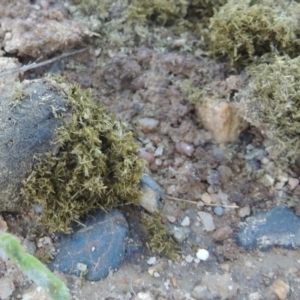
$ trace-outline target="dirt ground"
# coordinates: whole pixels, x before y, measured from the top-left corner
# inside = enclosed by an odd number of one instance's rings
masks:
[[[281,204],[293,205],[297,213],[297,206],[292,201],[298,197],[299,189],[292,190],[287,180],[279,187],[280,176],[298,178],[297,169],[290,168],[278,171],[266,151],[258,165],[247,163],[245,156],[251,149],[266,149],[265,140],[257,128],[248,127],[235,142],[220,144],[215,142],[210,132],[204,128],[197,116],[194,105],[187,101],[186,96],[181,87],[183,80],[189,79],[201,86],[211,84],[217,94],[225,98],[231,94],[225,79],[232,75],[225,63],[213,60],[201,46],[189,49],[189,43],[180,36],[163,34],[165,39],[174,42],[174,47],[161,47],[151,32],[144,39],[127,41],[120,47],[117,42],[108,43],[109,37],[84,24],[75,5],[66,1],[47,0],[23,1],[12,0],[0,3],[0,38],[3,42],[0,56],[16,58],[21,65],[31,63],[39,58],[48,59],[73,50],[87,48],[84,52],[63,58],[39,68],[35,68],[20,75],[20,80],[38,78],[50,72],[65,76],[70,83],[77,83],[84,89],[91,88],[95,101],[100,101],[119,119],[129,124],[140,147],[139,155],[147,160],[145,173],[149,174],[164,188],[166,195],[192,201],[188,202],[162,199],[164,220],[191,229],[188,238],[180,244],[181,251],[179,261],[173,261],[147,249],[145,244],[142,251],[127,256],[121,268],[102,281],[93,282],[67,275],[60,275],[66,282],[74,299],[86,300],[97,299],[172,299],[176,300],[191,299],[300,299],[299,273],[300,251],[274,248],[265,252],[244,250],[237,245],[235,238],[240,223],[247,216],[261,210]],[[19,236],[33,252],[52,246],[52,234],[48,242],[41,241],[42,236],[34,236],[27,228],[35,217],[34,210],[21,213],[1,213],[9,231]],[[43,299],[39,296],[28,295],[37,288],[13,266],[0,261],[0,279],[10,278],[14,284],[12,295],[2,299]],[[279,174],[271,185],[266,186],[254,175],[259,168],[273,174]],[[199,216],[200,210],[209,213],[213,218],[215,230],[206,231]],[[132,235],[140,230],[135,228],[140,225],[126,209],[125,214],[131,227]],[[231,231],[218,242],[213,234],[217,229],[230,227]],[[202,261],[196,256],[199,249],[206,249],[209,253],[208,260]],[[214,206],[204,204],[219,204],[224,210],[221,215],[214,214]],[[279,296],[281,289],[285,290],[288,285],[290,290],[288,296]],[[157,259],[153,267],[147,262],[152,257]],[[277,278],[284,286],[275,287]],[[142,209],[134,208],[134,214],[138,215]],[[53,27],[56,21],[63,27]],[[119,11],[114,11],[117,19]],[[112,25],[103,23],[108,28]]]

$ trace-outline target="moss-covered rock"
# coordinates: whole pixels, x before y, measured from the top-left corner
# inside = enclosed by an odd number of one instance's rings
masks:
[[[41,157],[34,169],[23,182],[22,193],[27,203],[37,203],[43,206],[43,213],[42,222],[52,230],[58,230],[66,232],[70,230],[69,223],[96,208],[107,210],[120,205],[131,203],[139,204],[141,193],[138,188],[144,165],[137,155],[137,146],[134,141],[132,134],[123,123],[117,121],[108,115],[106,109],[98,103],[92,102],[90,91],[83,91],[76,85],[64,88],[68,105],[71,111],[71,120],[57,131],[56,140],[59,146],[56,153],[47,153],[45,158]]]

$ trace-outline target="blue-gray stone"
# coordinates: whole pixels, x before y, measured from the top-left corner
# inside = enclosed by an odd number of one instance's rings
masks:
[[[80,276],[80,271],[77,267],[79,263],[86,265],[88,270],[85,276],[86,279],[92,281],[98,281],[108,276],[110,270],[117,270],[121,265],[123,261],[125,252],[125,240],[128,235],[128,224],[125,218],[119,211],[114,209],[107,213],[100,211],[88,217],[83,221],[84,227],[78,225],[74,225],[74,232],[68,235],[62,235],[59,240],[57,247],[59,251],[55,258],[49,265],[50,269],[54,270],[58,270],[64,273]]]
[[[266,211],[262,211],[251,217],[247,218],[247,220],[241,224],[241,228],[239,233],[237,236],[237,243],[246,249],[252,250],[254,249],[267,250],[273,246],[281,246],[290,249],[300,248],[300,219],[292,210],[282,205]]]
[[[247,154],[246,152],[245,159],[248,160],[262,160],[267,154],[266,150],[261,148],[255,148],[251,149],[247,149]]]
[[[220,206],[216,206],[213,210],[216,215],[221,216],[224,214],[224,209]]]
[[[157,201],[164,196],[164,191],[151,176],[147,174],[143,174],[141,180],[140,179],[141,186],[142,188],[146,186],[147,187],[151,189],[156,192],[157,196]]]

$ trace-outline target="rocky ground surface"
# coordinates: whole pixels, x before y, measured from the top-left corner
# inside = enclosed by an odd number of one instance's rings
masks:
[[[50,58],[55,54],[86,47],[86,51],[22,73],[21,79],[38,78],[48,72],[64,75],[70,83],[76,82],[83,88],[91,88],[96,102],[100,101],[119,119],[129,124],[139,145],[139,156],[147,161],[145,173],[149,174],[166,193],[161,200],[163,217],[180,246],[180,257],[176,262],[147,249],[139,218],[143,208],[130,207],[120,208],[128,222],[129,238],[123,264],[120,268],[101,281],[87,281],[83,270],[79,276],[58,273],[67,284],[74,299],[160,299],[241,299],[257,300],[262,299],[300,299],[299,279],[300,252],[296,249],[299,245],[299,208],[298,199],[300,192],[298,165],[281,170],[275,165],[269,145],[257,128],[251,127],[239,132],[246,127],[239,118],[233,118],[229,125],[222,121],[222,114],[215,112],[229,109],[223,107],[205,112],[213,116],[212,121],[204,127],[199,118],[201,108],[189,103],[181,85],[186,78],[203,85],[210,84],[210,89],[223,98],[229,97],[232,92],[239,90],[239,76],[231,77],[224,64],[211,60],[200,48],[193,52],[185,51],[184,44],[177,41],[178,47],[169,51],[162,51],[145,44],[136,46],[129,54],[115,47],[103,49],[95,43],[87,44],[85,38],[101,38],[81,23],[72,19],[68,11],[69,5],[63,1],[5,1],[0,6],[2,50],[0,60],[6,61],[2,70],[27,63],[42,56]],[[0,221],[1,228],[17,235],[28,252],[42,258],[45,253],[55,253],[57,236],[53,234],[35,235],[30,228],[39,213],[37,209],[16,213],[3,212]],[[46,295],[23,275],[11,262],[0,260],[0,299],[48,299]],[[275,211],[274,219],[259,215],[256,221],[247,219],[264,210],[273,213],[272,208],[277,206],[292,207],[293,210],[285,210],[287,218]],[[10,76],[1,87],[7,87],[19,74]],[[234,142],[216,143],[232,137],[232,130],[237,136]],[[243,236],[248,229],[252,242]],[[269,219],[271,228],[266,228]]]

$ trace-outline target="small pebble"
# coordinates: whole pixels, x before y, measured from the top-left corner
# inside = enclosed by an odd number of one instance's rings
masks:
[[[205,230],[209,232],[215,230],[215,226],[214,224],[212,215],[209,213],[200,211],[198,214],[200,217],[203,224]]]
[[[249,300],[263,300],[263,298],[261,294],[257,292],[249,294]]]
[[[190,228],[186,227],[179,226],[175,226],[171,224],[169,224],[168,227],[168,232],[178,243],[182,243],[189,235],[191,231]]]
[[[277,279],[275,279],[270,288],[273,293],[277,296],[279,300],[283,300],[287,299],[288,294],[290,289],[289,285],[282,281],[283,280]]]
[[[216,230],[213,235],[214,240],[218,242],[223,241],[227,239],[231,236],[233,232],[230,226],[227,225],[227,226],[222,227]]]
[[[281,181],[278,182],[274,185],[275,189],[280,190],[282,189],[285,184],[285,182]]]
[[[148,259],[147,264],[150,265],[154,265],[156,262],[156,257],[152,257]]]
[[[210,204],[212,201],[212,199],[210,195],[211,194],[205,193],[201,195],[201,200],[206,204]]]
[[[153,275],[156,279],[157,278],[161,276],[160,275],[158,272],[154,272]]]
[[[203,260],[201,261],[205,261],[207,260],[209,256],[209,252],[205,249],[199,249],[196,255],[198,259]]]
[[[138,154],[139,157],[145,160],[150,164],[152,164],[155,160],[155,158],[153,154],[148,152],[144,149],[139,149]]]
[[[291,177],[289,177],[288,180],[288,184],[291,190],[294,190],[299,184],[299,179]]]
[[[232,178],[233,174],[232,170],[227,166],[223,165],[220,165],[217,169],[220,175],[221,179],[220,180],[222,184],[226,183]]]
[[[216,215],[221,216],[224,214],[224,209],[220,206],[216,206],[213,210]]]
[[[173,223],[177,220],[176,219],[174,216],[170,216],[168,215],[166,216],[169,222]]]
[[[187,216],[182,220],[181,225],[182,226],[186,227],[190,225],[190,220],[188,216]]]
[[[191,255],[187,255],[185,258],[185,261],[189,263],[191,263],[194,259]]]
[[[155,151],[154,154],[154,156],[161,156],[163,153],[163,148],[164,150],[163,146],[158,146]]]
[[[155,130],[157,127],[159,123],[159,121],[153,118],[142,118],[137,121],[137,126],[140,127],[143,132],[147,134]]]
[[[132,299],[135,300],[153,300],[155,299],[153,295],[149,292],[140,292]]]
[[[161,166],[162,164],[162,160],[158,158],[154,160],[156,161],[154,162],[156,166]]]
[[[175,148],[176,151],[180,154],[187,155],[185,156],[191,157],[194,152],[194,146],[191,144],[190,144],[182,141],[178,143],[176,143]]]
[[[239,217],[243,218],[244,217],[249,216],[251,212],[250,207],[249,205],[246,206],[239,209]]]

